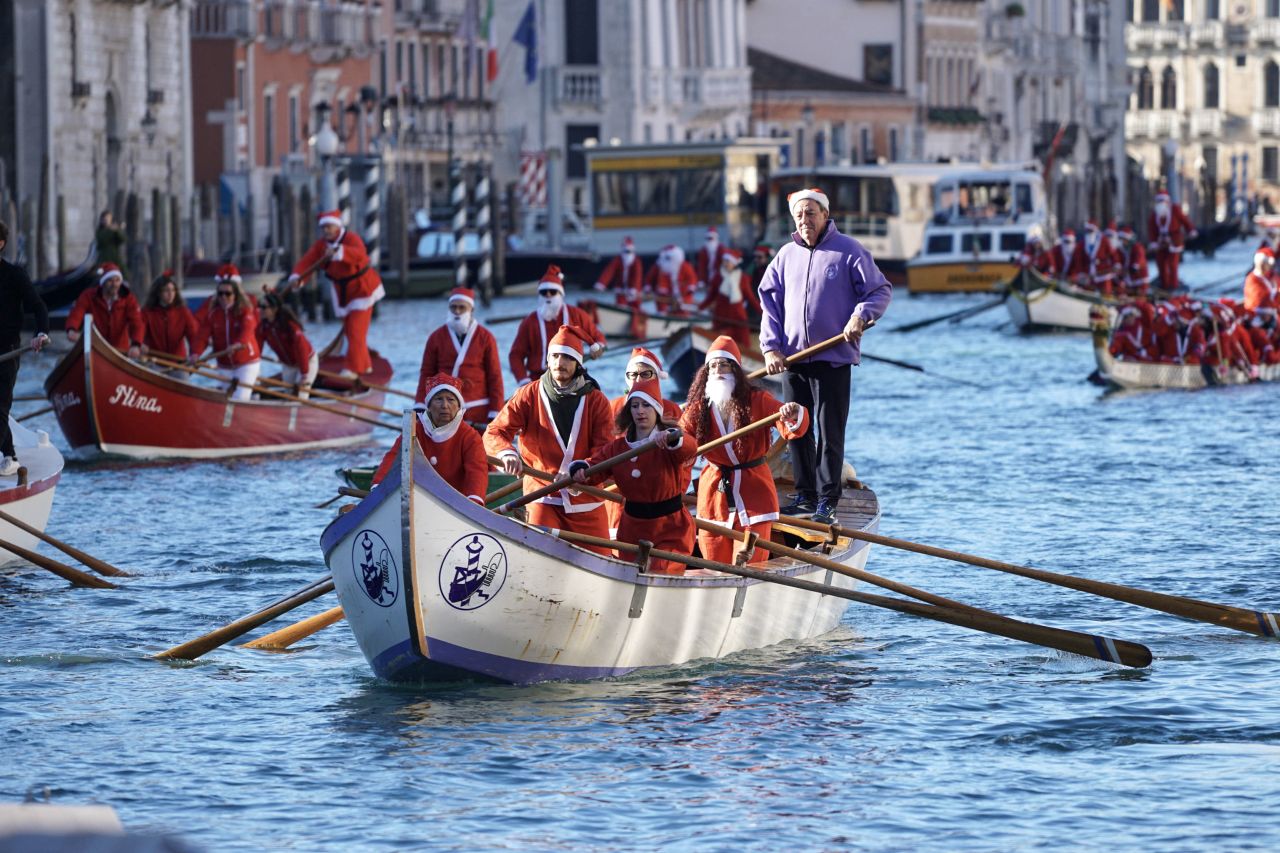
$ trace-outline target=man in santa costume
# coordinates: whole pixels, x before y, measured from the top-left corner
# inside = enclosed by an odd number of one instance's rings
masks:
[[[644,274],[643,265],[636,253],[634,241],[628,235],[622,242],[620,254],[611,259],[602,272],[594,287],[596,291],[603,292],[614,289],[616,304],[639,309],[643,298],[644,282]]]
[[[564,274],[557,265],[550,265],[540,281],[538,289],[539,303],[537,309],[522,320],[516,332],[509,354],[509,365],[519,387],[539,378],[547,366],[550,340],[562,326],[573,326],[583,331],[589,339],[586,349],[587,357],[596,358],[604,351],[607,341],[585,310],[565,304]]]
[[[1256,310],[1251,318],[1245,326],[1253,347],[1259,365],[1272,365],[1280,363],[1280,342],[1277,338],[1277,309],[1262,306]]]
[[[735,250],[729,249],[722,252],[721,270],[698,309],[704,311],[710,308],[712,319],[712,332],[727,335],[737,341],[740,347],[751,345],[751,331],[748,323],[747,306],[752,305],[758,315],[761,311],[761,305],[742,269],[742,255]]]
[[[1049,278],[1053,278],[1056,273],[1052,253],[1046,250],[1038,233],[1030,233],[1017,260],[1020,267],[1032,269]]]
[[[691,385],[688,400],[680,425],[700,446],[769,415],[778,414],[777,431],[788,441],[803,436],[809,429],[808,411],[796,402],[782,403],[764,390],[752,386],[741,366],[740,348],[732,338],[723,335],[714,341]],[[766,458],[770,442],[770,429],[761,428],[708,452],[698,486],[697,516],[769,538],[779,511],[778,495]],[[729,563],[743,544],[709,531],[699,531],[698,540],[702,554],[709,559]],[[764,562],[769,554],[758,548],[749,561]]]
[[[1136,236],[1132,228],[1126,224],[1117,228],[1118,278],[1123,284],[1124,292],[1131,297],[1139,299],[1146,299],[1149,291],[1149,267],[1145,247],[1136,241]]]
[[[674,315],[689,314],[693,306],[695,289],[698,279],[692,266],[686,261],[683,249],[674,245],[667,245],[661,251],[654,265],[650,270],[646,279],[646,288],[652,293],[659,312]]]
[[[417,413],[415,428],[416,440],[427,461],[446,482],[470,500],[483,505],[487,487],[489,466],[481,437],[476,431],[465,426],[463,390],[457,377],[441,373],[429,377],[425,383],[422,403],[414,406]],[[386,453],[374,475],[373,484],[379,484],[399,461],[402,440],[398,437],[391,449]]]
[[[1165,363],[1185,365],[1199,365],[1206,345],[1204,330],[1200,323],[1195,322],[1196,312],[1189,307],[1169,304],[1164,314],[1164,323],[1157,326],[1157,359]]]
[[[1169,192],[1162,190],[1156,193],[1154,207],[1148,217],[1148,251],[1154,254],[1161,286],[1165,291],[1173,291],[1179,287],[1178,268],[1186,240],[1195,237],[1198,233],[1181,207],[1172,203]]]
[[[84,290],[75,301],[66,318],[65,327],[68,339],[74,343],[79,340],[85,315],[92,316],[94,327],[116,349],[126,351],[130,358],[139,358],[145,335],[145,327],[139,304],[124,281],[122,272],[115,263],[106,263],[97,268],[97,285]]]
[[[682,500],[691,480],[692,465],[697,455],[697,445],[693,438],[663,416],[669,402],[662,398],[657,376],[637,382],[630,390],[614,424],[622,433],[586,459],[572,462],[569,469],[575,481],[600,483],[612,477],[624,499],[616,532],[608,537],[632,544],[649,541],[658,549],[691,555],[695,537],[695,525]],[[659,436],[663,438],[658,449],[641,454],[606,471],[599,472],[589,479],[583,474],[587,468],[623,453]],[[654,559],[646,570],[655,574],[684,574],[684,565],[676,562]]]
[[[1147,334],[1142,324],[1141,313],[1130,305],[1119,312],[1119,326],[1113,333],[1109,348],[1110,354],[1117,359],[1125,361],[1144,361],[1149,362],[1155,360],[1147,348]]]
[[[364,243],[359,236],[344,226],[339,210],[322,212],[318,218],[322,235],[299,260],[288,280],[288,285],[294,289],[302,287],[304,274],[308,274],[319,264],[333,284],[332,294],[335,314],[343,319],[343,332],[346,339],[345,367],[341,374],[349,380],[373,371],[373,365],[368,349],[367,339],[374,304],[386,296],[378,270],[372,266]]]
[[[697,252],[695,256],[694,268],[696,279],[696,287],[700,289],[705,288],[708,293],[716,289],[719,283],[720,273],[724,256],[729,250],[720,241],[718,230],[713,226],[709,226],[704,239],[704,244]]]
[[[1263,247],[1256,251],[1253,260],[1253,269],[1247,274],[1244,285],[1243,298],[1243,306],[1251,311],[1261,308],[1280,308],[1280,296],[1277,292],[1277,283],[1274,276],[1275,254],[1271,249]]]
[[[444,324],[430,334],[425,344],[421,364],[419,381],[415,399],[424,402],[428,386],[437,374],[444,373],[457,378],[465,400],[463,417],[468,424],[481,429],[496,416],[505,399],[505,390],[496,340],[491,332],[479,324],[474,316],[475,294],[470,288],[453,288],[448,301],[448,315]]]
[[[1076,235],[1073,229],[1068,228],[1064,230],[1050,251],[1053,268],[1060,281],[1065,281],[1076,249]]]
[[[626,366],[624,375],[627,392],[611,400],[610,405],[611,418],[616,423],[627,403],[629,394],[639,383],[651,381],[659,382],[668,378],[668,374],[663,368],[659,357],[649,349],[642,347],[634,347]],[[663,399],[662,420],[677,424],[682,414],[681,406],[672,400]],[[621,516],[621,505],[609,501],[604,507],[609,520],[609,531],[612,538],[616,533]]]
[[[1097,291],[1108,296],[1112,295],[1117,266],[1117,257],[1105,235],[1101,231],[1096,221],[1091,219],[1085,224],[1084,238],[1076,248],[1068,272],[1068,278],[1079,286]]]
[[[521,385],[484,432],[484,445],[489,454],[499,457],[507,474],[520,475],[524,465],[561,476],[566,475],[571,461],[587,458],[615,436],[608,399],[584,368],[584,353],[594,342],[588,333],[577,327],[564,325],[551,337],[547,349],[547,369],[536,381]],[[608,523],[601,499],[564,489],[545,496],[527,505],[527,520],[531,524],[607,538]],[[523,486],[526,493],[537,490],[545,483],[525,474]]]

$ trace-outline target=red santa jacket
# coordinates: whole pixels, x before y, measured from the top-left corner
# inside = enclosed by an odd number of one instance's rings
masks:
[[[1118,250],[1119,259],[1118,270],[1120,276],[1128,287],[1135,289],[1139,289],[1149,284],[1149,266],[1146,252],[1143,246],[1136,242],[1131,242],[1127,248]]]
[[[190,343],[195,340],[198,330],[198,324],[192,312],[184,305],[176,302],[167,307],[158,306],[141,309],[144,326],[144,343],[150,350],[185,359],[191,352]]]
[[[423,419],[427,415],[419,415],[415,424],[416,439],[427,460],[441,477],[460,493],[478,503],[483,504],[487,489],[489,465],[480,435],[460,419],[453,422],[452,431],[437,439],[431,437],[425,428]],[[392,447],[384,456],[372,479],[375,485],[381,482],[399,460],[402,438],[398,437]]]
[[[1049,250],[1050,261],[1054,270],[1054,274],[1065,278],[1071,265],[1072,258],[1074,257],[1074,247],[1071,256],[1066,255],[1064,247],[1061,243],[1057,243]]]
[[[770,429],[762,428],[704,454],[708,464],[700,476],[698,490],[698,517],[713,520],[729,519],[728,499],[719,487],[727,472],[720,467],[742,465],[764,457],[770,446]],[[773,477],[765,463],[752,467],[728,471],[735,509],[734,515],[739,525],[744,527],[777,519],[779,506]],[[750,420],[754,421],[779,411],[783,404],[766,391],[753,388],[750,399]],[[809,427],[808,411],[802,407],[800,421],[794,425],[779,421],[777,428],[782,437],[789,440],[803,436]],[[718,408],[711,406],[711,439],[723,436],[744,425],[724,422]],[[689,408],[682,417],[681,426],[687,433],[696,434],[695,411]]]
[[[527,384],[518,389],[484,432],[484,446],[490,455],[499,456],[515,451],[514,443],[518,435],[520,443],[519,455],[529,467],[557,474],[567,474],[570,464],[576,459],[587,459],[601,446],[613,438],[615,430],[609,416],[609,399],[596,387],[579,397],[568,440],[562,438],[553,418],[550,401],[540,381]],[[566,489],[540,498],[537,502],[558,505],[568,514],[587,512],[601,507],[601,499],[584,494],[574,495]],[[533,477],[524,476],[523,487],[527,494],[546,484]]]
[[[1276,364],[1278,355],[1275,345],[1266,329],[1251,323],[1245,328],[1257,358],[1257,364]]]
[[[1114,332],[1109,347],[1110,354],[1118,359],[1128,361],[1154,361],[1147,348],[1146,334],[1141,325],[1133,323],[1122,326]]]
[[[670,276],[655,263],[650,269],[645,284],[658,298],[659,307],[670,309],[679,308],[670,301],[674,298],[681,304],[692,304],[695,288],[698,280],[694,268],[685,260],[678,269],[677,282],[673,283]]]
[[[1021,267],[1033,269],[1045,276],[1051,278],[1055,276],[1057,271],[1053,250],[1046,251],[1038,244],[1027,243],[1024,247],[1019,257],[1018,262]]]
[[[509,352],[509,365],[518,384],[524,384],[526,380],[535,380],[546,370],[547,344],[562,325],[576,325],[596,343],[603,345],[607,343],[604,335],[598,329],[587,312],[575,306],[565,304],[559,316],[548,322],[543,322],[535,310],[521,321]]]
[[[473,423],[486,423],[495,417],[505,401],[504,385],[496,341],[492,333],[477,322],[473,322],[471,328],[460,343],[447,325],[443,325],[429,335],[423,350],[419,381],[415,399],[420,402],[425,398],[427,381],[438,373],[446,373],[459,379],[466,404],[464,418]]]
[[[1148,249],[1152,251],[1164,250],[1179,253],[1183,251],[1186,237],[1195,230],[1190,220],[1179,205],[1172,204],[1169,215],[1160,218],[1154,210],[1148,216]]]
[[[717,243],[714,253],[708,252],[706,246],[699,248],[695,256],[694,269],[697,281],[705,284],[709,287],[713,287],[718,284],[721,276],[721,265],[727,249],[722,243]]]
[[[1199,322],[1192,322],[1191,324],[1172,329],[1169,334],[1161,334],[1159,342],[1159,359],[1164,362],[1176,364],[1199,364],[1205,350],[1205,333]]]
[[[264,319],[260,320],[256,328],[256,338],[260,352],[264,343],[269,345],[284,365],[306,372],[314,350],[299,323],[277,314],[276,322],[270,324]]]
[[[325,264],[323,270],[332,282],[336,314],[344,316],[351,311],[367,309],[386,295],[378,271],[371,265],[365,245],[359,236],[344,228],[336,241],[330,243],[322,238],[316,241],[299,260],[293,270],[293,275],[300,275],[316,264],[331,247],[335,250],[334,257]]]
[[[643,265],[638,256],[634,256],[630,264],[624,268],[623,261],[620,255],[611,259],[597,279],[597,289],[617,290],[620,300],[632,301],[637,300],[644,287],[644,272]]]
[[[227,309],[221,303],[212,305],[201,321],[193,345],[194,354],[202,354],[212,338],[212,347],[215,352],[223,351],[238,343],[244,346],[230,353],[218,357],[218,366],[225,368],[234,368],[260,359],[260,350],[257,337],[258,314],[252,308],[235,306]]]
[[[90,287],[80,294],[67,315],[65,330],[81,330],[85,314],[91,315],[96,329],[115,349],[126,350],[132,345],[144,343],[145,327],[139,305],[127,286],[122,285],[115,300],[109,305],[103,296],[101,286]]]
[[[1244,307],[1252,311],[1260,307],[1267,308],[1280,309],[1280,299],[1277,292],[1277,284],[1273,278],[1259,274],[1255,270],[1248,273],[1244,284],[1243,303]]]
[[[1104,287],[1114,279],[1119,265],[1119,259],[1107,240],[1100,236],[1095,243],[1092,252],[1086,246],[1086,242],[1082,239],[1077,245],[1068,268],[1068,278],[1074,281],[1083,276],[1086,286]]]
[[[737,319],[740,313],[743,320],[746,316],[746,306],[750,304],[757,313],[762,313],[762,307],[748,277],[743,274],[742,269],[737,269],[726,275],[722,271],[717,277],[716,284],[709,287],[706,297],[698,306],[699,310],[711,309],[714,316]],[[727,280],[729,288],[722,287]],[[725,293],[726,288],[730,293]]]

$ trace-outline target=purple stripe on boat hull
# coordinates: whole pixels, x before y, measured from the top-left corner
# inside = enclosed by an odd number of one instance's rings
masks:
[[[434,638],[428,638],[432,659],[423,658],[414,651],[410,640],[403,641],[379,654],[371,663],[376,676],[389,681],[421,681],[454,680],[482,677],[515,684],[524,684],[547,681],[566,681],[587,680],[624,675],[636,670],[632,667],[585,667],[535,663],[474,651]]]
[[[353,509],[339,516],[322,532],[321,541],[322,552],[327,556],[342,538],[355,529],[376,510],[387,497],[395,493],[400,481],[400,465],[393,465],[384,480],[374,487],[370,495],[355,505]]]

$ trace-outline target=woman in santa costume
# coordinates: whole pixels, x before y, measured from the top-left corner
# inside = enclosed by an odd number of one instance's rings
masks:
[[[481,436],[474,430],[465,426],[463,391],[456,377],[441,373],[427,378],[422,408],[415,406],[417,413],[415,432],[418,445],[427,461],[446,482],[470,500],[483,505],[488,481],[488,464]],[[402,439],[397,438],[391,449],[386,453],[373,477],[373,484],[379,484],[399,461]]]
[[[192,352],[191,344],[195,340],[198,330],[198,323],[182,297],[178,286],[171,272],[167,271],[156,278],[150,289],[145,306],[141,311],[144,324],[144,346],[149,351],[184,359]]]
[[[481,429],[492,420],[505,400],[505,392],[496,340],[491,332],[479,324],[474,316],[475,294],[470,288],[454,288],[450,294],[446,322],[428,336],[423,353],[416,399],[422,402],[429,382],[437,373],[445,373],[458,378],[464,397],[464,421]]]
[[[692,384],[680,426],[701,445],[772,414],[778,414],[777,430],[787,441],[804,435],[809,427],[808,411],[793,401],[783,404],[767,392],[751,385],[742,367],[739,347],[732,338],[723,335],[714,341]],[[759,534],[760,538],[769,539],[773,521],[779,517],[779,505],[774,479],[766,463],[770,432],[763,427],[709,452],[698,485],[698,517]],[[701,530],[697,537],[703,556],[713,560],[730,563],[741,545],[721,535]],[[769,557],[762,549],[755,550],[750,562],[761,563]]]
[[[518,385],[522,386],[539,378],[547,367],[548,343],[562,326],[573,326],[583,331],[587,338],[587,357],[596,359],[605,348],[606,339],[586,312],[578,307],[565,304],[564,274],[557,265],[550,265],[540,281],[538,289],[539,307],[521,321],[509,352],[509,365]]]
[[[524,465],[564,477],[572,460],[587,458],[614,436],[609,401],[583,367],[585,349],[593,341],[585,331],[571,326],[561,326],[548,343],[547,369],[536,382],[520,386],[483,434],[487,452],[502,459],[504,471],[512,475],[521,475]],[[607,519],[600,499],[564,489],[545,496],[527,505],[528,523],[607,538]],[[545,484],[526,474],[522,483],[526,494]],[[519,437],[519,450],[514,446]]]
[[[94,327],[116,349],[127,352],[129,358],[138,358],[146,331],[138,302],[124,282],[123,275],[118,266],[112,263],[106,263],[97,268],[97,286],[88,288],[81,293],[68,313],[65,323],[67,337],[73,344],[79,340],[85,315],[92,315]]]
[[[1198,233],[1180,205],[1173,204],[1168,191],[1160,190],[1155,196],[1153,208],[1148,218],[1148,251],[1154,254],[1161,286],[1165,291],[1173,291],[1179,287],[1178,268],[1186,239],[1194,238]]]
[[[699,311],[710,309],[712,318],[712,331],[719,335],[726,335],[734,339],[740,346],[750,346],[752,342],[747,316],[747,305],[751,304],[758,315],[762,310],[759,301],[741,267],[742,254],[729,248],[721,253],[722,260],[719,275],[708,290],[706,297],[699,306]]]
[[[212,338],[212,351],[220,353],[217,360],[220,371],[231,379],[231,399],[241,401],[249,400],[261,368],[260,353],[256,332],[258,318],[253,306],[241,288],[241,277],[237,274],[228,277],[217,284],[211,306],[200,321],[192,349],[193,354],[202,354]],[[198,359],[188,358],[193,363]]]
[[[602,482],[612,477],[625,501],[616,536],[618,541],[635,544],[648,540],[658,549],[691,555],[695,537],[695,525],[682,500],[690,482],[693,462],[697,454],[697,445],[693,438],[663,416],[667,402],[662,397],[657,376],[635,384],[626,396],[627,403],[618,414],[614,425],[623,433],[587,458],[570,463],[570,472],[576,482]],[[587,478],[584,473],[587,468],[634,448],[661,435],[664,439],[657,449],[640,455]],[[653,559],[646,571],[657,574],[684,574],[683,563]]]
[[[343,319],[343,332],[346,339],[345,365],[342,375],[350,379],[373,371],[373,365],[368,349],[367,340],[374,304],[386,296],[377,268],[372,266],[364,243],[358,235],[345,228],[339,210],[321,213],[318,221],[323,234],[299,260],[288,280],[289,287],[298,288],[303,284],[302,276],[320,264],[333,285],[334,312]]]
[[[264,344],[269,345],[276,354],[283,367],[281,380],[295,386],[295,392],[301,399],[307,399],[319,369],[319,359],[304,331],[301,321],[277,294],[269,293],[264,295],[260,305],[260,320],[256,329],[256,339],[261,350]]]

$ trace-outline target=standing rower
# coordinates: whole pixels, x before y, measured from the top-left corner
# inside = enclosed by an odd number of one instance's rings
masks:
[[[367,339],[374,304],[386,296],[378,271],[372,267],[365,245],[359,236],[343,225],[340,210],[321,213],[318,221],[323,234],[299,260],[288,280],[288,285],[295,289],[303,286],[302,276],[320,265],[333,284],[332,295],[335,313],[343,319],[343,333],[346,339],[345,365],[341,375],[349,380],[373,371],[373,364],[368,349]]]
[[[3,259],[2,254],[7,244],[8,234],[7,224],[0,220],[0,354],[7,354],[19,349],[23,319],[28,312],[35,317],[36,332],[31,341],[31,349],[38,353],[48,341],[49,320],[46,307],[23,269]],[[12,359],[0,363],[0,476],[12,476],[18,472],[19,466],[9,422],[9,414],[13,399],[13,390],[19,367],[19,360]]]
[[[1198,233],[1180,205],[1173,204],[1168,191],[1162,190],[1156,194],[1153,208],[1148,219],[1148,250],[1154,254],[1162,289],[1171,292],[1179,287],[1178,270],[1186,239],[1194,238]]]

